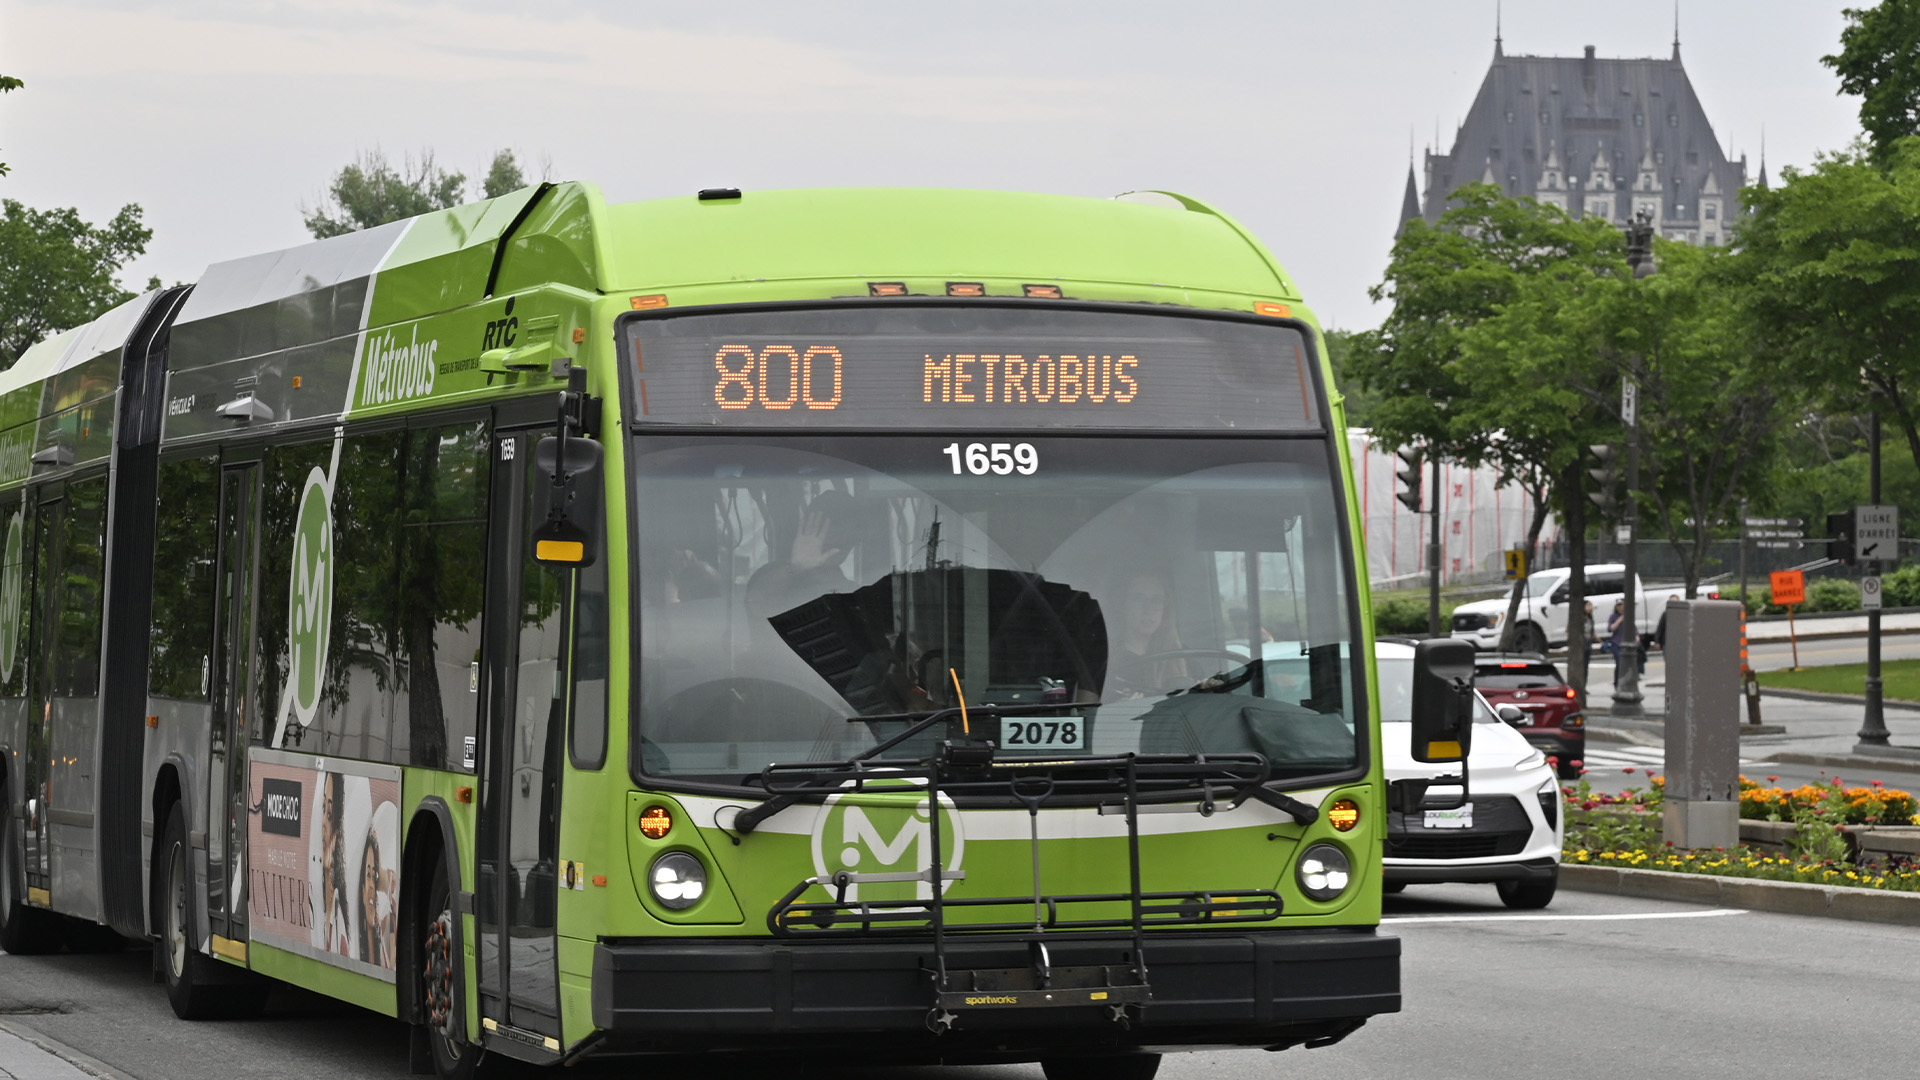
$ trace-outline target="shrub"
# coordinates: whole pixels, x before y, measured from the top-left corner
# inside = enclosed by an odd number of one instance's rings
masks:
[[[1920,565],[1906,565],[1882,577],[1883,602],[1888,606],[1920,606]]]
[[[1376,594],[1373,599],[1373,611],[1376,635],[1387,635],[1425,634],[1428,628],[1428,605],[1426,597],[1400,594]]]
[[[1860,606],[1860,592],[1858,584],[1849,580],[1837,578],[1822,578],[1809,583],[1806,591],[1808,600],[1799,610],[1817,612],[1858,610]]]

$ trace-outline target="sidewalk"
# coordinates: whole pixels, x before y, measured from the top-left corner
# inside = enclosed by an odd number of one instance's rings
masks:
[[[1888,770],[1920,772],[1920,705],[1885,703],[1884,718],[1894,748],[1908,748],[1911,755],[1883,756],[1856,753],[1857,733],[1863,722],[1863,702],[1835,697],[1785,696],[1763,691],[1761,710],[1764,725],[1784,725],[1785,733],[1743,736],[1740,743],[1772,760],[1834,768]],[[1613,714],[1612,658],[1595,654],[1596,663],[1590,673],[1587,716],[1589,740],[1661,745],[1664,741],[1665,695],[1664,662],[1651,658],[1641,684],[1641,716]],[[1744,724],[1747,715],[1742,701],[1739,714]]]
[[[1787,617],[1771,616],[1762,619],[1750,618],[1747,623],[1748,642],[1785,642],[1795,635],[1801,640],[1841,637],[1857,637],[1867,634],[1869,616],[1858,612],[1801,614],[1792,621],[1791,628]],[[1920,633],[1920,611],[1898,609],[1882,614],[1882,634]]]
[[[124,1080],[123,1075],[104,1065],[35,1033],[5,1022],[0,1022],[0,1078],[14,1080]],[[55,1053],[56,1048],[66,1053]]]

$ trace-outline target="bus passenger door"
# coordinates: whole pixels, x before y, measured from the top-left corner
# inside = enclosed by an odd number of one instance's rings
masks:
[[[246,942],[247,752],[250,724],[254,722],[254,635],[260,470],[258,462],[223,469],[221,477],[214,647],[211,684],[212,724],[208,745],[207,790],[207,905],[209,932],[232,943]]]
[[[493,440],[483,652],[479,815],[475,848],[482,1027],[504,1036],[558,1050],[560,1037],[555,927],[560,751],[565,700],[563,670],[571,574],[535,563],[529,538],[535,483],[534,446],[550,429],[497,431]]]

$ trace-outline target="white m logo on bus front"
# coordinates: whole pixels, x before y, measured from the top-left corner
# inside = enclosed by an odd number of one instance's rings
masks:
[[[330,626],[333,544],[329,490],[325,473],[315,466],[306,481],[296,517],[289,591],[289,620],[290,678],[294,712],[302,726],[310,725],[317,710],[323,685]]]
[[[816,875],[827,878],[842,870],[864,873],[923,873],[931,867],[933,854],[930,803],[924,796],[915,803],[883,802],[869,798],[855,804],[847,794],[830,796],[816,816],[812,833],[812,852]],[[854,883],[846,891],[846,901],[880,903],[932,899],[931,881]],[[941,847],[947,858],[947,871],[959,870],[963,860],[965,838],[961,819],[948,796],[941,794]],[[943,892],[953,883],[944,881]]]

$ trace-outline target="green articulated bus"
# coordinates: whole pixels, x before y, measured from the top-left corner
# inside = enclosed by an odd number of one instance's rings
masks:
[[[273,980],[291,982],[412,1024],[414,1068],[467,1076],[487,1054],[552,1065],[619,1054],[846,1052],[866,1062],[1043,1062],[1049,1077],[1149,1078],[1166,1048],[1326,1046],[1399,1005],[1399,940],[1378,932],[1385,805],[1364,564],[1343,426],[1316,325],[1276,261],[1234,221],[1196,200],[1155,192],[1104,199],[942,190],[735,191],[608,206],[594,186],[565,182],[211,267],[197,283],[149,294],[31,348],[0,381],[0,947],[18,954],[149,941],[175,1011],[201,1019],[258,1011]]]

